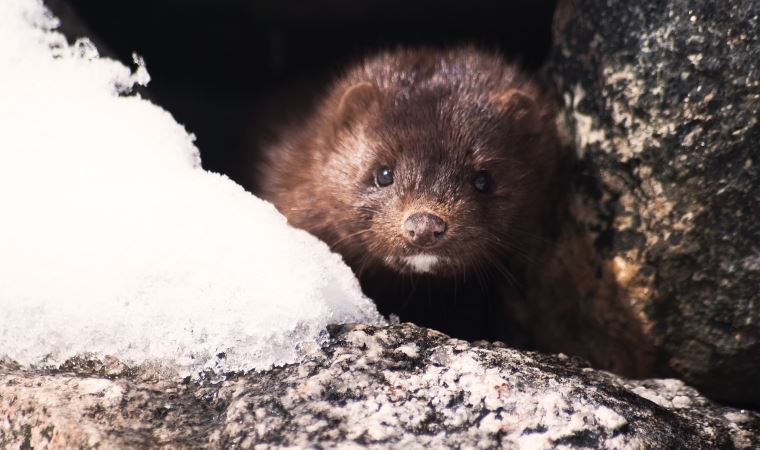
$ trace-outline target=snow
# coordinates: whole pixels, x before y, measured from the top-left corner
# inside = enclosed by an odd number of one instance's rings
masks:
[[[169,364],[182,374],[192,374],[209,367],[224,371],[256,369],[297,361],[324,341],[326,324],[342,322],[377,322],[381,320],[372,302],[362,295],[358,282],[341,258],[314,237],[289,227],[273,206],[251,195],[226,177],[202,170],[193,138],[166,110],[127,92],[136,84],[146,84],[150,77],[139,58],[134,72],[118,62],[98,57],[96,48],[87,40],[70,45],[54,28],[57,22],[36,0],[1,0],[0,5],[0,311],[0,355],[31,366],[54,366],[77,354],[111,355],[129,363],[159,362]]]

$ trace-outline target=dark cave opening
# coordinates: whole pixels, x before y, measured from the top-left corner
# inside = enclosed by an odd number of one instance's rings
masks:
[[[145,94],[170,112],[196,136],[205,169],[225,174],[245,185],[258,148],[271,137],[272,124],[289,121],[300,114],[328,81],[349,61],[376,50],[400,46],[473,44],[498,51],[532,69],[539,68],[549,53],[551,21],[556,0],[497,2],[482,0],[463,2],[429,0],[410,2],[399,0],[352,2],[347,0],[283,1],[248,2],[239,0],[139,0],[130,2],[89,0],[48,0],[48,4],[57,15],[64,17],[64,31],[71,40],[85,31],[66,29],[66,13],[72,11],[104,54],[131,64],[133,51],[144,58],[152,79]]]

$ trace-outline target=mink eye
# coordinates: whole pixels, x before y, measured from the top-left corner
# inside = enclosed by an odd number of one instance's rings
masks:
[[[376,170],[375,175],[375,184],[379,187],[386,187],[390,185],[394,182],[393,171],[392,169],[386,166],[381,166]]]
[[[474,176],[472,180],[472,184],[477,191],[481,193],[488,193],[491,188],[491,177],[487,171],[482,170],[477,172]]]

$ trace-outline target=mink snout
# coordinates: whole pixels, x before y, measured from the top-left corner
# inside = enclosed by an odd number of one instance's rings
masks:
[[[418,212],[408,216],[403,225],[404,235],[408,242],[417,247],[426,248],[434,247],[442,241],[449,225],[444,220],[434,214]]]

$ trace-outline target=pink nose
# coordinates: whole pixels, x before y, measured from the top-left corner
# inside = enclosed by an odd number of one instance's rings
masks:
[[[414,245],[420,247],[433,247],[441,241],[447,229],[447,223],[442,219],[435,215],[427,213],[412,213],[406,220],[403,225],[404,235],[407,240]]]

